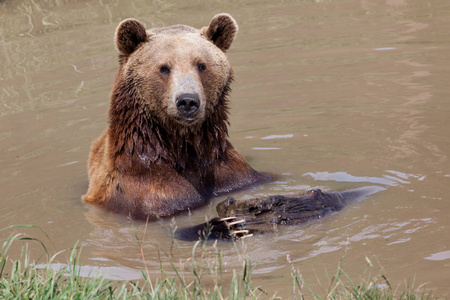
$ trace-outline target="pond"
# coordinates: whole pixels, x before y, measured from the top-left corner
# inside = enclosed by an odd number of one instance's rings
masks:
[[[450,195],[450,89],[448,73],[450,66],[450,3],[446,0],[421,1],[410,0],[190,1],[179,1],[48,0],[44,1],[0,1],[0,8],[0,216],[0,228],[15,224],[39,225],[53,241],[55,251],[73,248],[77,240],[82,247],[81,262],[87,275],[92,267],[111,279],[138,280],[145,264],[151,277],[158,278],[161,264],[170,273],[169,252],[173,251],[177,261],[189,259],[194,243],[178,241],[174,245],[169,233],[175,223],[180,227],[199,223],[216,216],[215,205],[227,196],[212,199],[211,204],[168,220],[146,224],[80,202],[88,187],[87,162],[91,143],[106,128],[110,92],[117,69],[117,54],[113,41],[116,25],[125,18],[137,18],[151,28],[183,23],[198,28],[206,26],[215,13],[228,12],[238,21],[240,31],[227,56],[235,70],[235,81],[232,85],[230,140],[255,169],[277,175],[273,181],[231,194],[235,198],[246,199],[268,195],[302,193],[311,188],[320,188],[325,191],[338,191],[372,185],[381,186],[383,190],[330,216],[306,225],[282,228],[276,233],[255,236],[236,243],[208,243],[205,250],[214,254],[216,248],[222,252],[224,272],[232,275],[232,270],[241,268],[244,259],[249,259],[254,269],[252,280],[269,294],[289,297],[292,292],[291,267],[298,269],[307,283],[320,291],[328,287],[327,279],[345,255],[343,270],[355,281],[366,277],[367,258],[374,264],[375,272],[385,275],[393,286],[406,282],[427,283],[436,295],[450,297],[449,279],[450,257],[450,202],[446,195]],[[24,231],[46,242],[46,237],[37,231]],[[63,263],[70,250],[57,257]],[[36,258],[40,252],[36,245]]]

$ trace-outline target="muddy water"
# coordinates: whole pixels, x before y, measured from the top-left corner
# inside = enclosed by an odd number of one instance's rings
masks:
[[[228,54],[236,73],[232,96],[230,139],[256,169],[279,175],[274,181],[232,195],[242,199],[271,194],[289,194],[317,187],[327,190],[340,190],[370,185],[382,186],[385,190],[320,221],[300,227],[284,228],[277,233],[253,238],[237,244],[218,243],[216,247],[223,252],[225,274],[240,268],[244,258],[250,258],[254,268],[253,281],[272,295],[291,296],[291,267],[298,269],[310,286],[319,292],[327,287],[327,272],[332,273],[345,253],[344,269],[354,281],[365,278],[366,257],[373,261],[375,271],[385,275],[392,285],[406,282],[427,283],[437,295],[450,296],[450,217],[450,176],[449,97],[448,70],[450,66],[450,4],[445,0],[428,1],[410,0],[270,1],[234,1],[227,4],[218,1],[162,2],[135,1],[131,4],[117,1],[65,1],[47,0],[39,4],[26,1],[3,1],[0,5],[0,228],[13,224],[33,224],[41,226],[51,238],[57,250],[70,249],[78,240],[83,247],[82,262],[86,272],[94,266],[110,279],[139,279],[144,266],[138,239],[143,242],[143,251],[149,272],[155,279],[158,275],[160,255],[165,268],[170,269],[166,254],[172,249],[177,261],[191,257],[192,243],[180,242],[173,249],[169,234],[172,220],[145,225],[82,203],[80,197],[88,187],[86,164],[91,142],[105,129],[110,89],[118,65],[112,37],[116,26],[123,18],[136,17],[151,27],[182,23],[197,27],[205,26],[216,12],[228,12],[236,18],[241,32]],[[224,197],[211,200],[211,205],[175,218],[177,226],[195,224],[215,215],[214,206]],[[28,234],[46,240],[39,232],[30,230]],[[214,244],[208,244],[206,251],[214,256]]]

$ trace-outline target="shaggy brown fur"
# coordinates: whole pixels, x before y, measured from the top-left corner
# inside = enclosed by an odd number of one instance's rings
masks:
[[[89,160],[89,191],[82,197],[85,202],[94,203],[136,218],[153,219],[158,216],[165,217],[204,204],[210,196],[229,191],[265,180],[265,176],[253,170],[227,140],[228,110],[228,96],[233,78],[233,71],[225,55],[236,35],[238,28],[233,18],[225,13],[214,17],[209,26],[200,30],[181,25],[146,30],[139,21],[132,19],[125,20],[118,27],[116,33],[116,45],[119,51],[119,71],[116,77],[111,96],[109,115],[109,126],[93,144]],[[195,112],[183,113],[178,100],[184,95],[196,95]]]

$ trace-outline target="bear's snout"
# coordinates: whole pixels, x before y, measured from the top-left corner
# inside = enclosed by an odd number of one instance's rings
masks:
[[[194,93],[187,93],[179,95],[176,99],[176,106],[179,112],[185,117],[189,117],[193,115],[198,109],[200,105],[200,102],[198,94]]]

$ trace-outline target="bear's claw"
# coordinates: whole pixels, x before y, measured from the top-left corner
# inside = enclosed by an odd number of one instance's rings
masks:
[[[240,220],[228,223],[226,224],[229,226],[231,226],[239,224],[245,223],[245,220],[243,219]],[[236,217],[232,217],[232,218],[237,219]],[[222,221],[225,221],[223,218]]]
[[[224,217],[226,218],[222,218],[218,219],[219,222],[223,222],[226,226],[228,231],[227,233],[221,232],[221,236],[226,238],[229,239],[235,239],[233,240],[241,239],[252,236],[252,234],[249,234],[249,230],[244,229],[245,223],[246,223],[245,219],[243,219],[235,217]],[[216,226],[216,230],[218,229]]]
[[[215,240],[219,239],[226,240],[234,240],[241,239],[252,236],[249,231],[250,230],[245,229],[245,219],[236,217],[226,217],[222,218],[216,217],[205,223],[192,227],[184,228],[179,230],[175,233],[175,237],[179,239],[190,241],[194,241],[199,239],[206,240]]]

